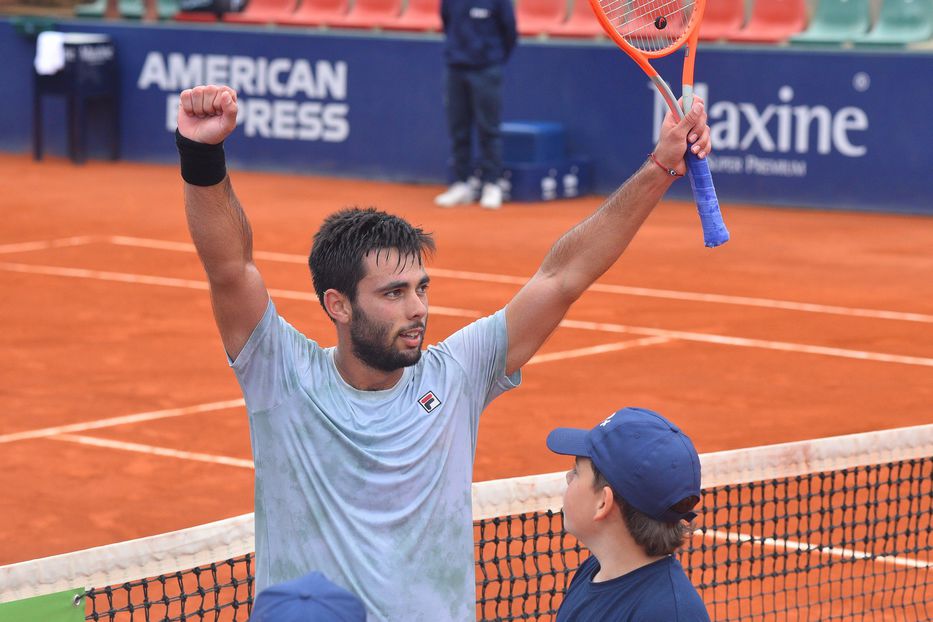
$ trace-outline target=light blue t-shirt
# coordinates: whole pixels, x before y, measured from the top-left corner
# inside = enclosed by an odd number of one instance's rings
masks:
[[[360,391],[347,384],[335,369],[333,348],[323,349],[279,317],[271,300],[263,317],[232,366],[240,383],[248,411],[255,468],[256,590],[317,570],[360,597],[367,607],[369,621],[439,622],[475,620],[475,586],[471,497],[472,470],[480,412],[497,396],[520,383],[520,372],[505,377],[507,336],[504,310],[475,322],[426,350],[417,364],[406,368],[395,387],[379,391]]]

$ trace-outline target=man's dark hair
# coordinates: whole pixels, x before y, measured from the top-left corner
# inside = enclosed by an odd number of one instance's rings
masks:
[[[315,291],[320,303],[324,309],[324,293],[331,288],[347,296],[352,303],[356,300],[358,283],[365,276],[363,259],[369,252],[393,249],[398,251],[400,264],[408,257],[415,257],[421,263],[423,254],[435,252],[435,244],[431,234],[413,226],[402,218],[373,208],[347,208],[334,213],[327,217],[315,235],[308,261]]]
[[[683,545],[692,531],[692,524],[682,520],[674,523],[659,521],[637,510],[613,489],[606,478],[593,463],[592,468],[594,475],[594,487],[597,491],[609,486],[613,491],[613,497],[621,512],[624,521],[635,542],[644,550],[646,554],[653,557],[672,554]],[[699,501],[699,497],[687,497],[674,505],[678,512],[686,512],[693,508]]]

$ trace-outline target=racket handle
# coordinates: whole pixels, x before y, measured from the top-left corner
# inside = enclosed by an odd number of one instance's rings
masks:
[[[698,158],[689,148],[685,156],[687,171],[702,226],[705,246],[712,248],[723,244],[731,238],[724,224],[720,210],[718,200],[707,160]]]

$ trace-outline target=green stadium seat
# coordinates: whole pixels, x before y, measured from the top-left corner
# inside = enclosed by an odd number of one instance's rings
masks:
[[[11,18],[10,23],[17,34],[26,38],[35,39],[42,32],[52,30],[56,30],[56,21],[53,17],[33,15],[18,15]]]
[[[119,15],[124,18],[131,19],[142,19],[146,13],[145,5],[143,0],[119,0],[117,1]]]
[[[867,32],[871,22],[870,11],[870,0],[819,0],[809,27],[803,32],[790,38],[791,43],[839,44],[853,41]]]
[[[108,7],[108,0],[92,0],[91,2],[85,3],[80,3],[75,5],[75,15],[79,17],[98,18],[102,18],[106,15]]]
[[[714,41],[730,37],[739,31],[745,20],[745,0],[716,0],[707,3],[699,33],[699,40]]]
[[[933,38],[933,0],[883,0],[877,24],[869,33],[855,40],[856,45],[862,46],[883,45],[902,45],[927,41]]]
[[[156,17],[160,20],[169,20],[174,18],[180,9],[180,0],[155,0],[156,4]]]

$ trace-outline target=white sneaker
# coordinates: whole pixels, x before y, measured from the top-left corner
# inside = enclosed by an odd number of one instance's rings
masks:
[[[497,184],[493,183],[486,183],[484,184],[480,203],[481,207],[488,209],[497,209],[501,208],[503,195],[501,187]]]
[[[453,184],[443,193],[434,198],[435,204],[441,207],[451,207],[455,205],[471,203],[474,198],[474,192],[471,186],[466,182],[458,182]]]

